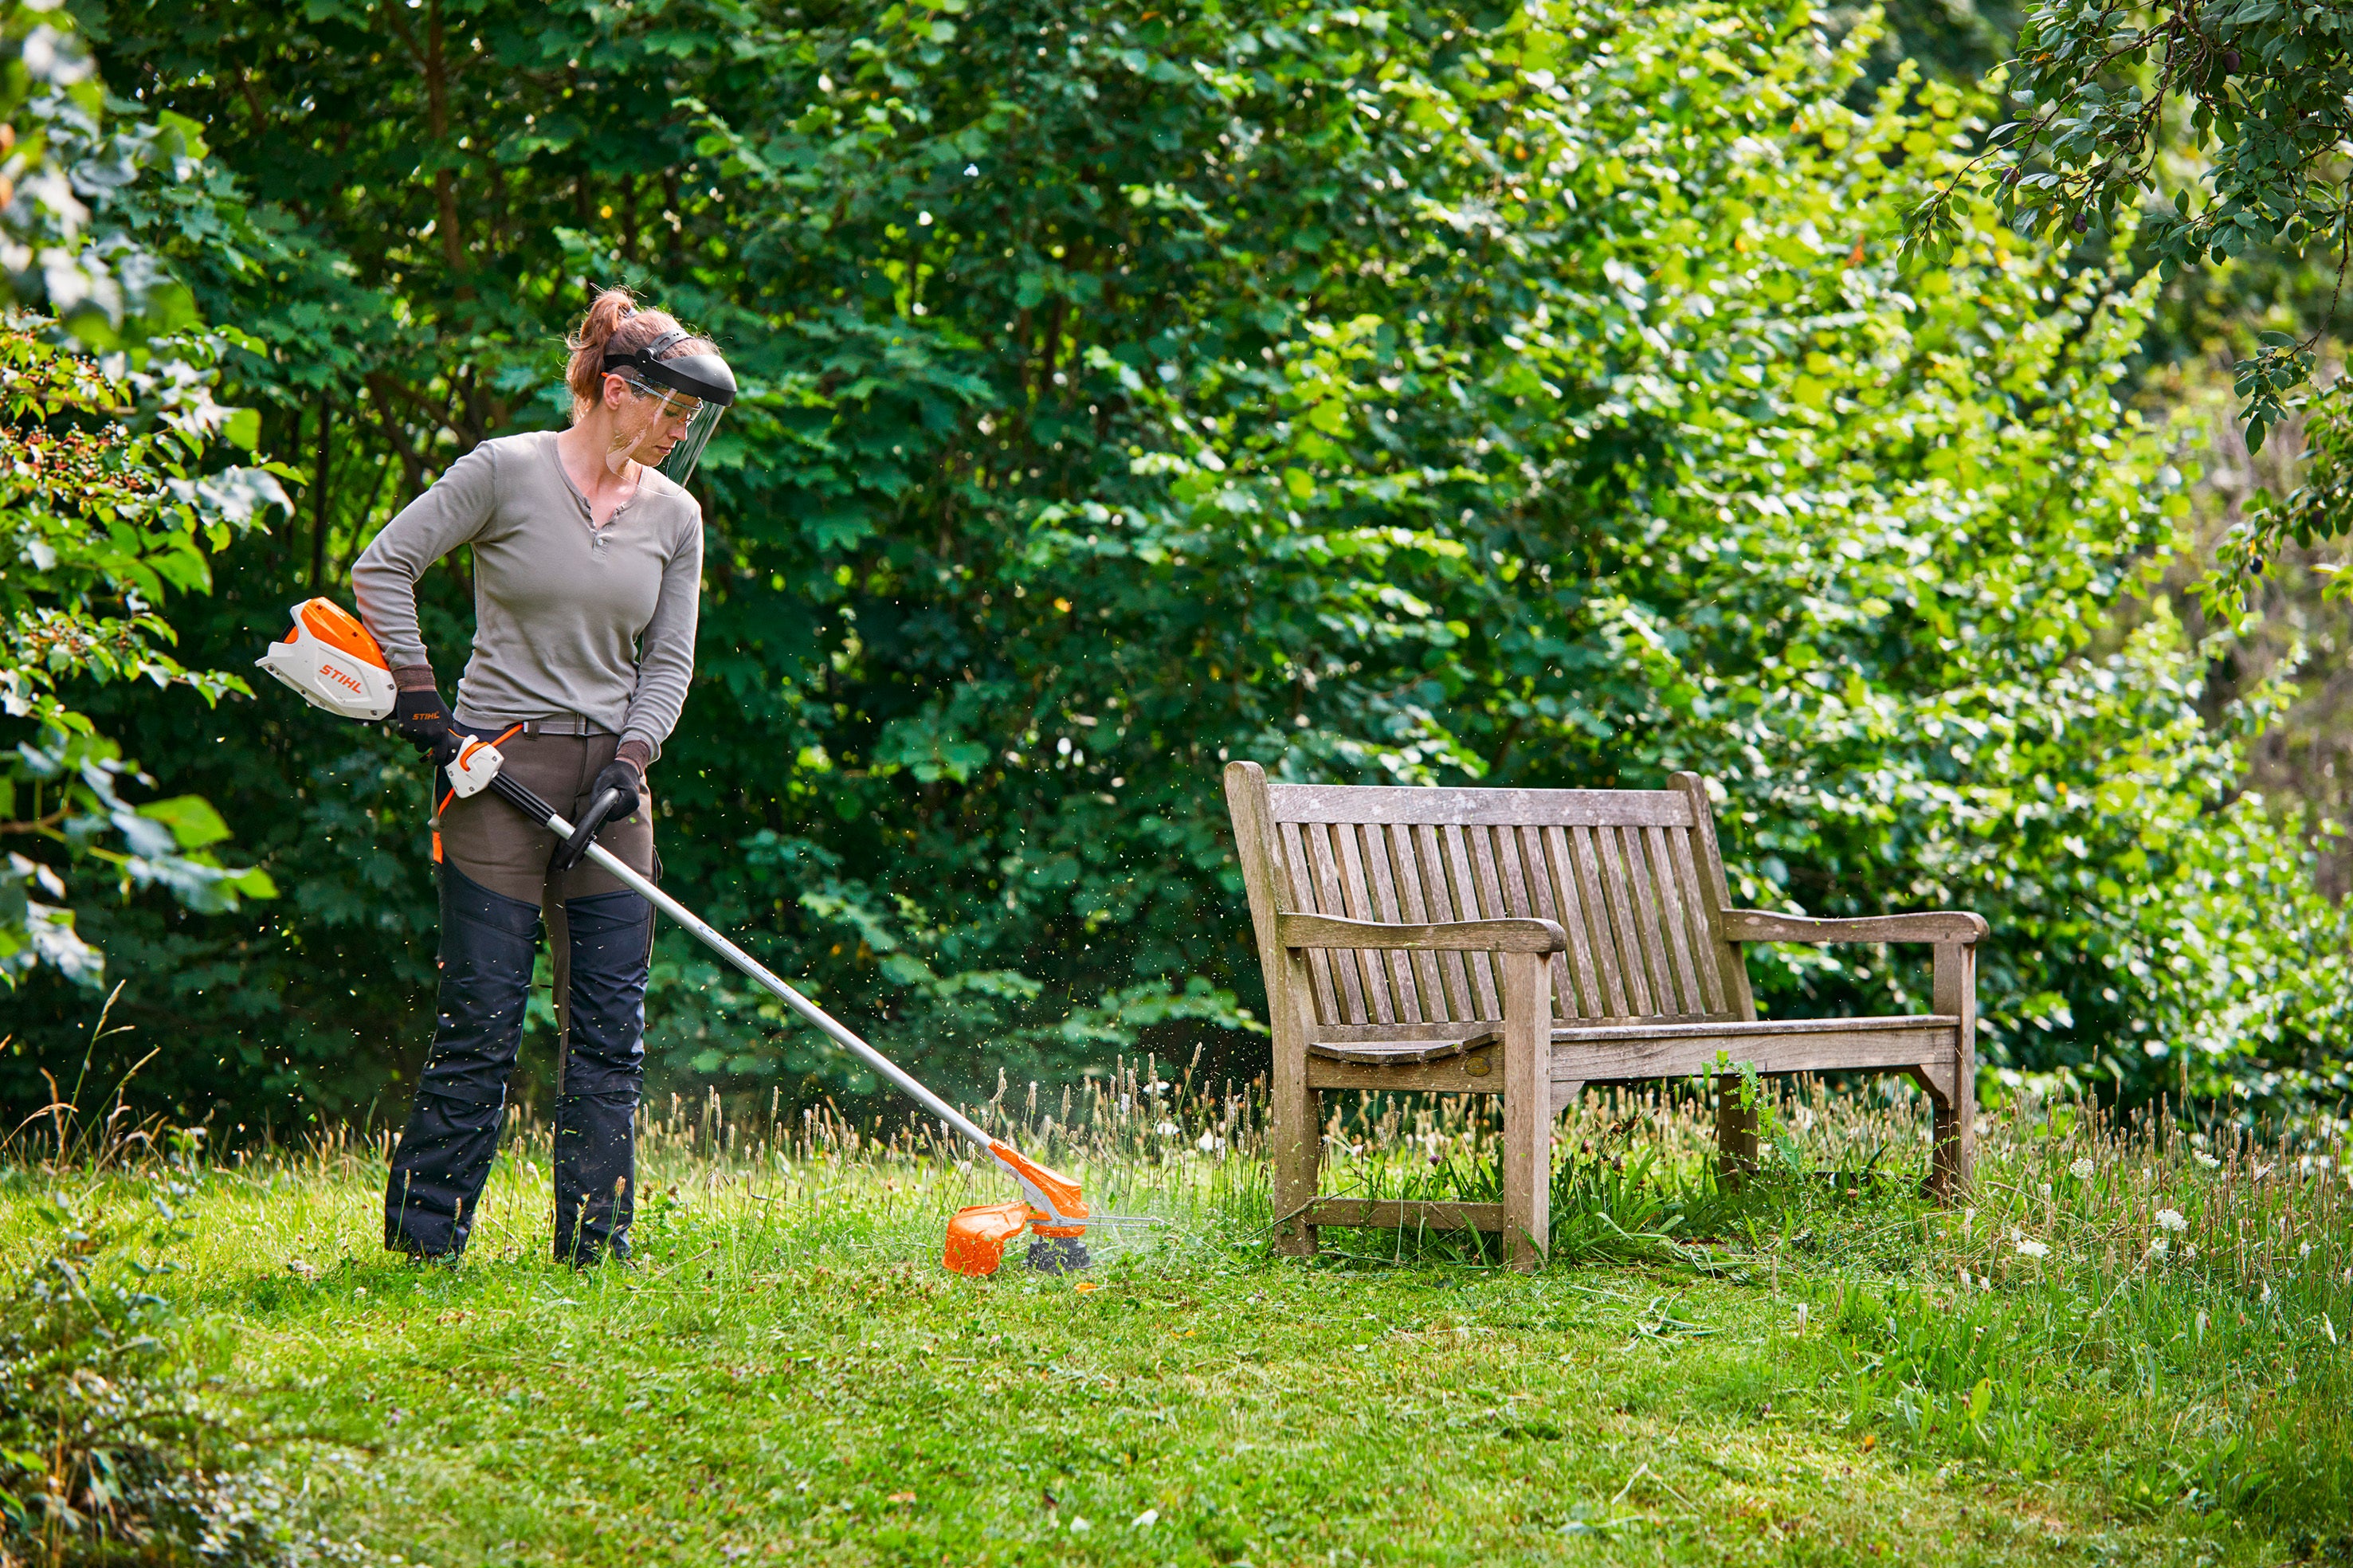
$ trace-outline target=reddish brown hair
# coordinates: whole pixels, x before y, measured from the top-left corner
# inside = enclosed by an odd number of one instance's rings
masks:
[[[672,316],[659,310],[639,308],[630,289],[616,286],[599,291],[575,330],[565,340],[570,354],[565,379],[574,395],[573,419],[576,422],[601,399],[604,375],[602,363],[608,349],[625,353],[649,344],[665,334],[683,330]],[[681,354],[717,352],[714,344],[701,337],[689,337],[673,344],[659,356],[665,359]]]

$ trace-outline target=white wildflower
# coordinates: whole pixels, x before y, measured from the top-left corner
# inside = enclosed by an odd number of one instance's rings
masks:
[[[1224,1147],[1226,1141],[1213,1132],[1205,1132],[1197,1142],[1197,1148],[1204,1153],[1213,1152]]]
[[[2161,1229],[2178,1234],[2186,1232],[2189,1226],[2186,1217],[2178,1211],[2169,1207],[2158,1210],[2155,1217],[2156,1223]]]
[[[1807,1326],[1809,1316],[1809,1305],[1801,1302],[1795,1307],[1795,1331],[1800,1333],[1804,1331]]]
[[[2046,1182],[2040,1184],[2040,1196],[2047,1201],[2052,1197],[2053,1190],[2052,1184]]]
[[[2193,1261],[2199,1257],[2199,1249],[2195,1243],[2185,1244],[2184,1250],[2185,1259]]]
[[[1089,1521],[1081,1515],[1071,1520],[1068,1529],[1074,1533],[1087,1531],[1092,1528]]]
[[[1147,1509],[1134,1518],[1131,1522],[1131,1529],[1147,1529],[1157,1523],[1159,1516],[1155,1509]]]
[[[2148,1250],[2150,1256],[2157,1258],[2166,1257],[2169,1252],[2169,1242],[2166,1237],[2160,1235],[2154,1237],[2149,1244]]]
[[[1992,1286],[1989,1278],[1983,1276],[1978,1276],[1977,1281],[1977,1286],[1980,1292],[1991,1291]]]
[[[2080,1157],[2071,1163],[2069,1170],[2072,1176],[2080,1181],[2089,1181],[2096,1174],[2096,1166],[2094,1161],[2088,1157]]]
[[[2020,1238],[2016,1244],[2016,1251],[2021,1256],[2039,1258],[2048,1256],[2050,1249],[2047,1244],[2030,1238]]]
[[[2323,1321],[2324,1331],[2331,1345],[2338,1343],[2337,1334],[2333,1323],[2333,1319],[2327,1314],[2324,1312]]]
[[[1177,1135],[1180,1130],[1177,1124],[1173,1121],[1164,1121],[1158,1124],[1156,1131],[1159,1135],[1166,1137]]]
[[[2267,1304],[2271,1301],[2273,1295],[2272,1288],[2267,1281],[2263,1285],[2258,1297],[2259,1304]]]
[[[2308,1258],[2313,1250],[2313,1244],[2306,1240],[2299,1246],[2298,1255],[2300,1259]]]
[[[2193,1157],[2197,1163],[2203,1168],[2210,1170],[2220,1168],[2221,1162],[2217,1158],[2201,1151],[2194,1153]]]

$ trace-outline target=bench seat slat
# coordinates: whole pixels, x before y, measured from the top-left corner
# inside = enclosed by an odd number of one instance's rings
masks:
[[[1557,1082],[1693,1076],[1715,1070],[1720,1053],[1767,1074],[1906,1066],[1951,1056],[1958,1047],[1958,1017],[1947,1015],[1926,1015],[1873,1019],[1834,1019],[1618,1027],[1555,1033],[1551,1058],[1551,1077]]]

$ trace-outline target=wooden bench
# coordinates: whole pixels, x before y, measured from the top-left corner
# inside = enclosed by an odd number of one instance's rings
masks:
[[[1978,914],[1945,910],[1836,921],[1731,909],[1704,780],[1683,772],[1663,791],[1449,789],[1271,784],[1259,763],[1237,761],[1225,769],[1226,788],[1268,992],[1274,1054],[1271,1131],[1278,1248],[1312,1256],[1320,1225],[1472,1228],[1505,1233],[1514,1265],[1534,1268],[1547,1249],[1551,1123],[1591,1083],[1717,1074],[1719,1160],[1728,1171],[1754,1165],[1757,1131],[1720,1063],[1751,1063],[1757,1072],[1900,1071],[1924,1086],[1935,1109],[1928,1187],[1947,1201],[1969,1180],[1972,1161],[1976,947],[1989,929]],[[1377,1201],[1316,1194],[1325,1089],[1497,1094],[1504,1099],[1502,1204]],[[1933,1013],[1893,1017],[1758,1021],[1740,943],[1837,942],[1933,943]]]

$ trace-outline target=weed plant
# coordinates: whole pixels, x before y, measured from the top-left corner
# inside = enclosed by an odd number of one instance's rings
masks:
[[[164,1159],[100,1163],[22,1146],[0,1182],[0,1242],[18,1267],[37,1262],[47,1213],[120,1212],[159,1194],[190,1217],[152,1292],[185,1324],[207,1324],[250,1431],[332,1528],[414,1563],[846,1561],[1660,1561],[2273,1562],[2353,1555],[2353,1189],[2344,1123],[2325,1118],[2264,1134],[2082,1103],[2014,1104],[1981,1118],[1978,1178],[1964,1205],[1941,1209],[1919,1196],[1928,1114],[1908,1085],[1756,1084],[1763,1163],[1720,1178],[1704,1085],[1590,1094],[1557,1123],[1550,1264],[1521,1277],[1476,1233],[1326,1229],[1313,1265],[1272,1258],[1262,1103],[1252,1085],[1205,1085],[1147,1058],[1085,1087],[1000,1089],[976,1119],[1084,1181],[1093,1206],[1160,1222],[1096,1232],[1097,1269],[1080,1285],[1009,1267],[993,1281],[946,1275],[936,1256],[951,1212],[1008,1193],[934,1122],[672,1100],[642,1127],[637,1265],[575,1274],[549,1259],[548,1131],[516,1115],[460,1268],[417,1268],[378,1250],[386,1133],[336,1130],[298,1150],[232,1149],[183,1194]],[[1496,1121],[1482,1100],[1327,1096],[1324,1191],[1377,1197],[1494,1198]]]

